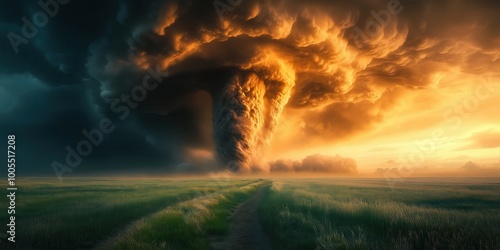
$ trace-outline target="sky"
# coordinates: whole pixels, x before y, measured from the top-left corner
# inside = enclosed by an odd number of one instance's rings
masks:
[[[271,172],[355,174],[374,175],[393,173],[400,175],[500,175],[500,15],[500,2],[488,0],[470,1],[461,0],[423,1],[374,0],[338,1],[325,0],[189,1],[114,1],[48,0],[44,1],[2,1],[0,6],[0,130],[5,135],[16,134],[17,173],[25,175],[75,176],[81,174],[121,174],[196,173],[227,169],[244,172]]]

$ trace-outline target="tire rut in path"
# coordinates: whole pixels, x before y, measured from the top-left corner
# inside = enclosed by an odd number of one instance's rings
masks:
[[[267,186],[267,185],[259,188],[256,193],[249,199],[239,205],[230,217],[231,221],[229,228],[229,234],[224,238],[212,238],[212,246],[217,250],[270,250],[272,249],[270,241],[263,228],[260,222],[257,211],[258,206],[264,196]]]

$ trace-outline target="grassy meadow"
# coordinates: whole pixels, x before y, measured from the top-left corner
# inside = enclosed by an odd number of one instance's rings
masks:
[[[269,234],[275,249],[500,249],[500,180],[490,179],[429,179],[409,179],[392,190],[384,180],[357,179],[287,180],[276,180],[261,205],[260,215],[263,223]]]
[[[476,179],[437,178],[409,179],[392,189],[384,179],[325,178],[318,179],[270,178],[266,180],[255,178],[235,178],[215,180],[210,178],[160,178],[152,179],[130,178],[66,179],[63,183],[52,179],[36,178],[26,178],[18,181],[16,196],[16,243],[12,244],[1,238],[0,249],[211,249],[210,238],[227,236],[231,221],[228,217],[238,205],[247,200],[261,187],[265,188],[264,198],[259,202],[258,217],[274,249],[487,249],[500,249],[500,180],[492,178]],[[0,206],[0,223],[7,224],[7,210],[6,199],[2,199]],[[1,191],[4,198],[7,191]]]
[[[262,185],[264,181],[239,179],[223,180],[201,179],[68,179],[61,183],[53,179],[32,178],[19,180],[16,195],[16,243],[12,244],[1,238],[0,249],[92,249],[96,248],[115,249],[135,249],[207,249],[207,235],[203,234],[203,229],[209,232],[224,233],[227,225],[219,221],[227,216],[234,205],[245,199],[257,186]],[[0,222],[7,225],[7,205],[2,198],[0,205]],[[169,224],[174,229],[161,237],[156,231]],[[135,238],[125,238],[131,235]],[[4,190],[1,195],[5,197]]]

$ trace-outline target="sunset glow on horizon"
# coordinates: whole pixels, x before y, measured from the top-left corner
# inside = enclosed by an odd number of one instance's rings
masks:
[[[46,141],[47,152],[34,154],[30,163],[44,165],[32,170],[37,173],[70,173],[75,165],[83,164],[82,173],[116,172],[189,173],[205,173],[227,169],[244,172],[303,172],[377,174],[405,171],[415,174],[500,176],[500,18],[498,1],[419,1],[395,0],[379,1],[283,0],[233,1],[229,4],[217,1],[162,1],[133,5],[117,3],[103,4],[101,19],[88,23],[86,17],[64,14],[46,29],[39,27],[34,41],[25,43],[20,37],[30,30],[26,23],[7,34],[4,46],[6,62],[20,60],[19,65],[6,63],[0,77],[5,83],[0,89],[0,95],[9,98],[2,114],[9,117],[3,126],[7,130],[15,127],[36,138],[32,141]],[[66,6],[69,13],[91,6],[79,3]],[[40,152],[36,143],[30,143],[23,153]],[[80,34],[64,23],[75,23],[83,28]],[[102,140],[95,144],[89,134],[101,138],[95,133],[102,133]],[[92,146],[88,153],[82,143]]]

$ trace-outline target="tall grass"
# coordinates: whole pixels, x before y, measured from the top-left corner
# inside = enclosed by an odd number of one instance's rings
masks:
[[[390,188],[383,185],[366,187],[351,185],[347,186],[337,185],[323,181],[312,181],[308,182],[298,182],[278,183],[270,190],[260,208],[260,215],[267,230],[272,236],[275,249],[500,249],[500,198],[497,190],[488,185],[479,189],[461,185],[415,185],[404,187],[392,192]]]
[[[128,227],[125,231],[101,246],[100,249],[211,249],[209,242],[209,237],[215,235],[219,235],[227,233],[229,223],[227,219],[232,208],[250,197],[266,181],[257,181],[241,187],[235,187],[222,190],[187,201],[175,205],[156,213],[149,217],[139,221]]]
[[[87,249],[95,247],[98,243],[122,231],[124,227],[136,220],[184,201],[192,199],[201,193],[221,189],[245,186],[254,181],[237,179],[226,182],[217,183],[209,180],[195,179],[190,180],[164,179],[68,179],[61,183],[56,180],[34,178],[20,180],[16,194],[16,244],[10,244],[4,239],[0,244],[0,249],[7,249],[15,247],[15,249]],[[0,222],[7,224],[7,206],[3,201],[0,205],[0,218]]]

